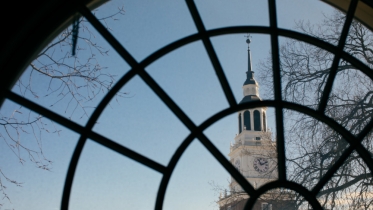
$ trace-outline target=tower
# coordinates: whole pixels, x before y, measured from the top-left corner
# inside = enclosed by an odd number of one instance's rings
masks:
[[[276,163],[276,146],[274,141],[272,141],[272,134],[267,128],[267,107],[257,107],[255,108],[242,110],[238,112],[238,134],[234,137],[234,142],[231,146],[229,156],[231,161],[235,166],[252,185],[257,188],[266,183],[277,178]],[[254,77],[254,73],[252,70],[250,44],[250,40],[249,37],[246,41],[248,45],[248,69],[246,73],[246,79],[242,87],[243,91],[243,98],[239,103],[241,104],[261,100],[259,93],[259,85]],[[233,178],[231,181],[231,191],[237,191],[241,190]]]
[[[234,139],[234,143],[230,145],[230,151],[229,156],[231,163],[235,166],[254,188],[258,188],[268,182],[277,179],[277,165],[276,144],[272,139],[272,135],[270,131],[267,127],[267,107],[255,107],[257,108],[241,110],[237,113],[238,127],[238,132]],[[229,188],[229,194],[226,192],[220,196],[218,203],[221,210],[243,210],[248,197],[239,184],[231,177]],[[255,80],[252,68],[250,45],[251,41],[249,37],[246,41],[248,45],[248,68],[246,74],[246,79],[242,87],[243,93],[243,98],[239,103],[241,104],[256,101],[261,101],[258,82]],[[272,209],[272,204],[278,203],[278,201],[273,202],[270,197],[271,203],[263,199],[254,206],[254,209]]]

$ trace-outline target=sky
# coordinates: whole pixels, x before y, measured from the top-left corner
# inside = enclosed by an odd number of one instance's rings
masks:
[[[92,141],[88,141],[80,158],[73,184],[69,207],[73,210],[78,209],[154,209],[156,195],[162,175],[155,171],[99,145]],[[142,80],[137,75],[123,87],[122,91],[128,94],[124,97],[115,98],[100,117],[93,130],[163,165],[167,165],[174,152],[189,133],[187,129]],[[4,141],[0,141],[0,170],[9,177],[23,183],[21,187],[16,187],[2,180],[7,186],[7,192],[12,202],[0,200],[4,204],[3,209],[52,210],[60,208],[61,196],[66,173],[71,156],[80,135],[48,120],[44,120],[49,131],[42,131],[42,147],[45,156],[53,162],[50,171],[38,169],[29,159],[26,153],[21,153],[26,161],[22,166]],[[161,3],[149,0],[131,1],[114,0],[102,5],[95,13],[98,18],[105,17],[116,12],[118,7],[124,7],[125,13],[116,20],[106,20],[109,30],[132,55],[139,62],[160,48],[177,40],[197,32],[185,1],[166,0]],[[146,70],[154,79],[191,119],[197,126],[219,111],[229,107],[202,43],[198,41],[182,47],[166,55],[148,66]],[[168,186],[164,203],[164,210],[217,209],[216,201],[219,193],[213,190],[212,182],[224,187],[228,185],[230,176],[205,148],[196,139],[188,148],[178,163]],[[269,26],[267,1],[241,0],[197,0],[196,5],[207,30],[223,27],[248,25]],[[233,34],[210,38],[213,44],[236,100],[240,101],[242,97],[242,87],[247,69],[247,47],[245,34]],[[319,1],[301,0],[282,0],[277,2],[279,27],[296,30],[295,23],[302,20],[316,23],[321,22],[324,14],[330,14],[333,10],[327,5]],[[49,81],[36,73],[33,77],[33,89],[40,97],[36,97],[26,91],[25,97],[84,126],[94,108],[87,109],[87,116],[83,116],[82,110],[74,110],[66,98],[52,106],[59,96],[55,94],[44,97],[48,92]],[[85,43],[80,44],[84,50],[78,51],[78,56],[84,57],[94,53],[97,61],[109,73],[116,76],[116,81],[129,70],[129,66],[88,23],[84,23],[91,33],[91,41],[107,50],[109,55],[102,55],[94,49],[84,48]],[[211,126],[204,132],[217,148],[228,158],[229,146],[238,130],[237,126],[236,113],[224,118]],[[270,37],[266,35],[252,34],[251,50],[254,73],[260,62],[265,62],[270,53]],[[9,116],[20,106],[8,100],[1,107],[1,116]],[[31,147],[37,146],[32,133],[21,133],[20,140]],[[85,105],[95,108],[105,94],[101,93]],[[268,110],[268,126],[275,132],[273,109]],[[29,68],[22,76],[21,80],[29,80]],[[262,98],[270,100],[269,94],[261,91]],[[80,35],[88,37],[88,33],[81,28]],[[61,55],[65,52],[56,50],[55,56]],[[20,94],[19,88],[15,87],[13,91]],[[28,113],[27,109],[21,108],[22,113]],[[59,129],[59,134],[51,133]]]

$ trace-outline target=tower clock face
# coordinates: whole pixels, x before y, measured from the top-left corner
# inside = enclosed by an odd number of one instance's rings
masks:
[[[255,158],[253,164],[254,169],[258,172],[260,173],[264,173],[268,171],[269,167],[269,164],[268,159],[259,157],[260,158]]]

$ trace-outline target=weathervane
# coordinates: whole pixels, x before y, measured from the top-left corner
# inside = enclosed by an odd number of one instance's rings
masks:
[[[250,42],[251,44],[251,38],[252,38],[251,34],[248,33],[248,34],[244,36],[248,39],[246,39],[246,43],[248,44],[248,49],[249,47]]]

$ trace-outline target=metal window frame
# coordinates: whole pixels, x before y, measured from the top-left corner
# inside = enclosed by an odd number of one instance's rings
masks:
[[[198,31],[197,33],[180,39],[156,51],[139,63],[133,57],[107,30],[82,2],[69,2],[74,6],[70,13],[75,9],[85,17],[131,67],[130,71],[124,75],[102,100],[90,117],[86,125],[82,126],[67,119],[6,89],[2,88],[1,102],[8,99],[28,108],[76,132],[81,134],[71,160],[65,182],[61,205],[62,210],[68,209],[70,195],[73,180],[80,155],[88,138],[96,142],[163,174],[157,195],[155,206],[156,210],[162,210],[165,193],[171,176],[180,157],[194,139],[197,138],[242,187],[251,196],[244,209],[251,209],[260,195],[274,188],[285,188],[293,190],[302,195],[314,209],[323,209],[316,198],[318,193],[354,150],[357,152],[367,165],[370,171],[373,171],[373,161],[368,151],[360,143],[371,129],[373,125],[372,119],[356,137],[324,113],[325,109],[337,71],[338,63],[343,58],[373,80],[373,73],[371,69],[354,57],[343,51],[346,38],[359,1],[355,0],[350,1],[344,26],[337,47],[316,38],[286,29],[278,28],[277,23],[276,4],[275,0],[268,0],[270,23],[269,27],[257,26],[244,26],[230,27],[206,30],[196,6],[192,0],[186,0],[187,5]],[[114,95],[132,78],[136,75],[140,76],[145,82],[190,131],[189,135],[176,150],[167,166],[162,165],[115,142],[91,130],[94,124]],[[203,133],[204,130],[217,121],[228,115],[247,109],[252,109],[258,107],[274,107],[276,119],[278,166],[278,180],[266,184],[258,189],[254,189],[250,184],[212,143]],[[156,60],[169,53],[192,42],[202,40],[223,91],[229,104],[228,108],[217,113],[197,127],[192,121],[144,69]],[[337,132],[349,143],[348,148],[344,150],[339,159],[319,181],[313,189],[309,190],[299,184],[286,180],[285,150],[283,120],[283,112],[285,108],[309,115],[324,123]],[[243,104],[237,104],[215,51],[209,38],[216,36],[237,33],[270,34],[271,43],[274,89],[274,100],[257,101]],[[330,73],[321,101],[317,110],[282,100],[279,54],[279,36],[295,39],[314,45],[335,55]],[[27,65],[30,60],[25,60],[22,65]],[[13,75],[14,79],[18,78],[19,72]]]

